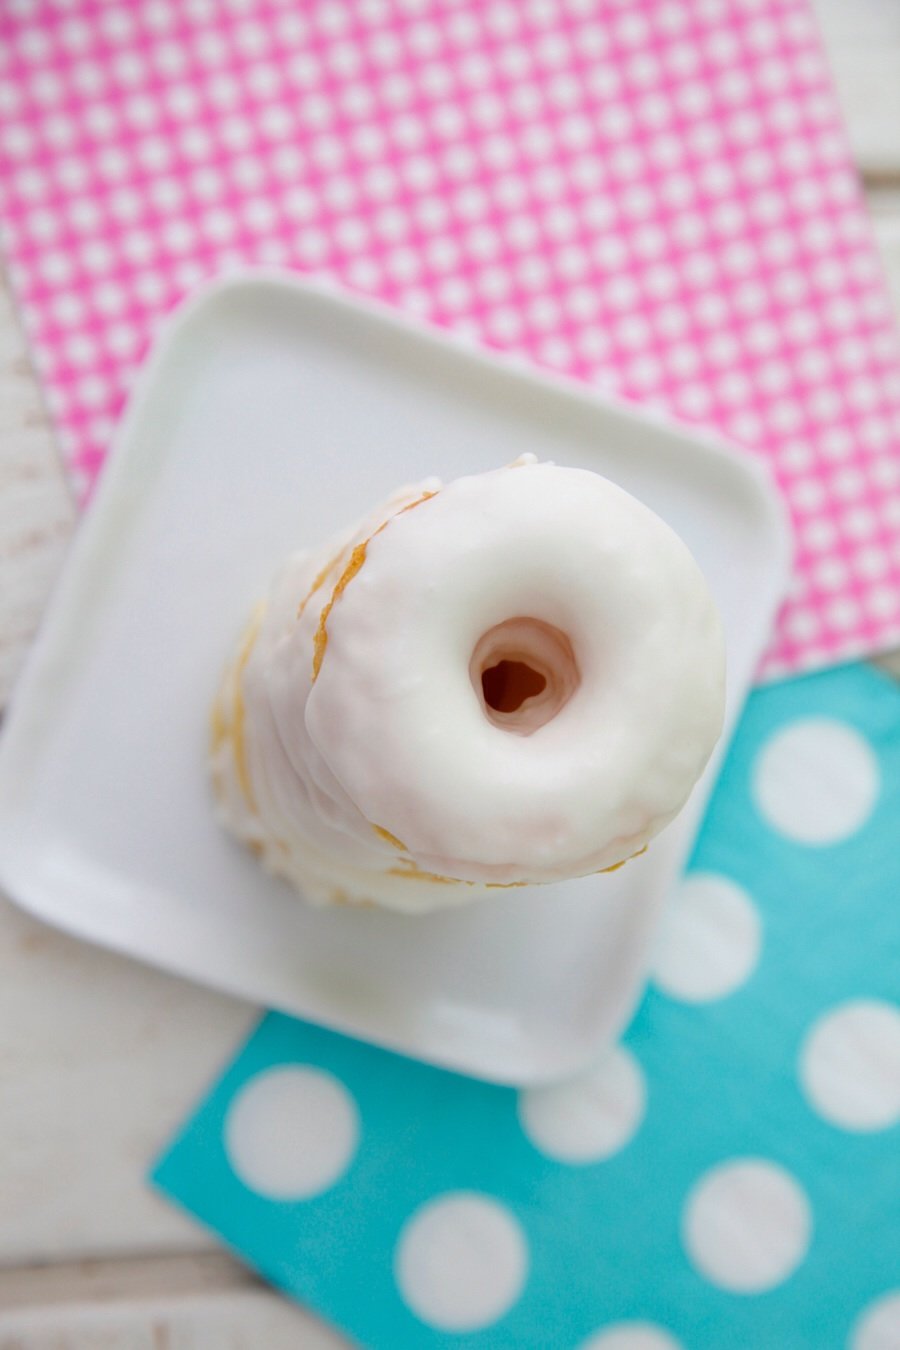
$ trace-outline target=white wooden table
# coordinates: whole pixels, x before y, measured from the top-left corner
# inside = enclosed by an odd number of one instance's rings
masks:
[[[147,1162],[254,1020],[256,1010],[58,935],[27,918],[0,896],[0,1350],[200,1350],[333,1350],[345,1343],[308,1315],[280,1300],[211,1243],[207,1236],[152,1195],[142,1181]],[[74,512],[57,460],[52,434],[8,294],[0,286],[0,708],[27,649],[72,529]],[[816,0],[898,311],[900,307],[900,0]]]

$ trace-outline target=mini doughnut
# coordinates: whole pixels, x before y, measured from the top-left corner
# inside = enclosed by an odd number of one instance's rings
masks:
[[[545,882],[611,869],[642,850],[684,804],[720,735],[724,702],[724,655],[720,623],[705,581],[683,542],[654,513],[609,481],[588,471],[537,463],[529,456],[504,469],[401,491],[353,531],[314,553],[294,555],[284,566],[229,663],[214,714],[212,769],[223,822],[314,903],[363,902],[414,913],[474,899],[497,888]]]

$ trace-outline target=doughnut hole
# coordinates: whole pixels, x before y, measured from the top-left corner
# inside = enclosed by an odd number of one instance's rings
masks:
[[[544,621],[526,617],[517,617],[506,620],[487,631],[477,642],[470,663],[470,676],[485,715],[498,728],[520,735],[528,735],[550,722],[564,706],[581,681],[572,645],[566,634]]]

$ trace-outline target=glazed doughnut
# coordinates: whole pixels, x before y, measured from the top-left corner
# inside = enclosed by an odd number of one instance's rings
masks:
[[[314,903],[364,902],[412,912],[465,902],[499,888],[552,881],[613,868],[643,849],[683,806],[721,732],[724,702],[724,654],[720,621],[703,576],[683,542],[655,514],[613,483],[589,471],[536,462],[529,455],[505,468],[440,485],[435,479],[398,493],[355,529],[321,549],[288,559],[230,661],[214,714],[212,773],[223,823]]]

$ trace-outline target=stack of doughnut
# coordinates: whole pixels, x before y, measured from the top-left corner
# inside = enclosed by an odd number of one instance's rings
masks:
[[[724,652],[720,621],[704,578],[682,540],[649,509],[601,475],[523,457],[510,466],[440,485],[436,479],[399,491],[355,528],[317,549],[288,557],[229,661],[213,712],[212,775],[221,820],[266,866],[316,904],[370,904],[411,914],[464,903],[511,888],[609,871],[640,852],[683,806],[720,736],[724,701]]]

